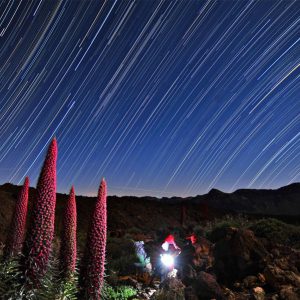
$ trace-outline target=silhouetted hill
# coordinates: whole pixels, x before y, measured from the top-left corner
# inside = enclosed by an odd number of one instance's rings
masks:
[[[124,197],[108,196],[108,228],[111,234],[124,234],[128,228],[135,228],[144,232],[155,232],[170,227],[180,227],[183,220],[187,224],[197,224],[201,221],[215,218],[231,212],[273,216],[289,216],[294,218],[300,214],[300,182],[274,190],[258,190],[242,189],[238,190],[233,193],[225,193],[213,188],[208,194],[184,198],[177,197],[167,198],[143,197],[124,196]],[[18,192],[20,187],[10,184],[5,184],[0,187],[0,242],[4,242]],[[78,213],[78,233],[79,241],[84,240],[90,217],[95,201],[94,197],[77,196],[76,198]],[[61,227],[64,204],[68,196],[65,194],[57,194],[56,221],[56,231],[58,232]],[[29,214],[32,202],[35,198],[36,189],[30,187],[29,200]]]
[[[210,208],[214,208],[220,211],[246,213],[268,215],[277,215],[296,216],[300,215],[300,183],[295,183],[282,187],[278,189],[239,189],[232,193],[226,193],[214,188],[206,194],[193,197],[180,198],[180,197],[165,198],[142,197],[141,200],[154,200],[162,203],[175,204],[179,203],[200,204],[207,206]]]
[[[295,183],[275,190],[261,189],[262,190],[254,189],[240,189],[232,193],[225,193],[215,189],[212,189],[208,194],[191,199],[191,202],[204,204],[222,210],[227,210],[236,212],[269,215],[282,215],[293,216],[300,215],[300,183]]]

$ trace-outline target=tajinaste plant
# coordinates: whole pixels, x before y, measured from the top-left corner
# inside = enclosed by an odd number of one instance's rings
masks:
[[[84,291],[84,297],[88,299],[100,299],[101,294],[101,290],[103,286],[104,276],[105,260],[106,246],[107,224],[107,188],[106,183],[104,179],[102,179],[99,189],[95,208],[92,217],[90,227],[88,232],[87,243],[85,252],[85,256],[83,260],[84,265],[81,271],[81,277],[83,285]]]
[[[25,265],[25,276],[28,283],[33,284],[33,286],[38,287],[43,276],[47,271],[49,256],[50,255],[54,231],[55,208],[56,202],[56,172],[57,150],[57,143],[54,137],[49,147],[37,184],[37,196],[33,204],[31,217],[24,247]]]
[[[18,195],[13,216],[7,238],[4,250],[4,258],[7,259],[16,255],[20,253],[22,249],[23,243],[25,236],[25,230],[27,213],[28,203],[29,181],[29,177],[26,177],[23,185]]]

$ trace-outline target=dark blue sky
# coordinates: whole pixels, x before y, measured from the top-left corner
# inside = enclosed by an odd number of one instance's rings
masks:
[[[0,3],[0,182],[20,183],[28,174],[34,186],[50,139],[55,135],[58,140],[59,153],[58,166],[58,191],[67,192],[73,183],[78,194],[95,194],[102,175],[107,179],[110,194],[129,195],[183,196],[205,193],[213,187],[226,191],[232,191],[238,188],[274,188],[300,180],[300,1],[185,1],[118,0],[98,1],[8,1]]]

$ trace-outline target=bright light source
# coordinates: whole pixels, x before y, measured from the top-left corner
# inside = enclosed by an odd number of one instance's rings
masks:
[[[162,254],[161,256],[161,260],[164,265],[168,267],[172,267],[174,264],[174,257],[172,255],[168,254]]]

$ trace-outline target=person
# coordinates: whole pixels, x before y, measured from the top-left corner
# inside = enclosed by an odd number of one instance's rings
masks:
[[[186,239],[188,244],[192,244],[193,245],[197,242],[197,238],[195,234],[193,233],[189,235],[186,237]]]
[[[175,259],[181,252],[181,251],[180,247],[176,244],[174,236],[170,234],[165,239],[162,245],[161,246],[161,254],[160,254],[162,266],[161,271],[161,281],[162,281],[169,276],[175,277],[177,272],[177,269],[175,269]]]
[[[194,266],[194,262],[193,262],[195,254],[195,246],[194,246],[197,241],[197,238],[195,234],[191,234],[186,237],[186,241],[182,247],[182,251],[180,255],[177,260],[179,265],[178,270],[178,274],[179,278],[183,279],[190,268]]]
[[[150,258],[147,254],[144,247],[144,241],[135,241],[134,244],[136,255],[139,261],[138,263],[134,263],[134,265],[138,268],[139,268],[144,272],[148,272],[150,273],[152,269],[152,264],[151,266]]]
[[[144,241],[136,241],[134,242],[135,252],[137,257],[139,261],[140,262],[133,263],[136,268],[136,277],[138,281],[143,281],[144,283],[148,283],[152,280],[151,276],[152,272],[152,265],[150,261],[150,257],[147,254],[144,247],[145,245]]]

